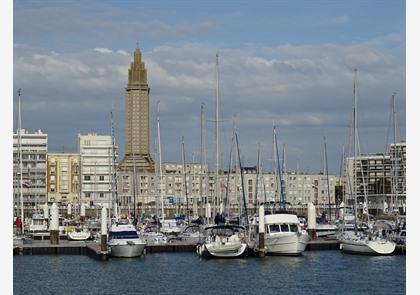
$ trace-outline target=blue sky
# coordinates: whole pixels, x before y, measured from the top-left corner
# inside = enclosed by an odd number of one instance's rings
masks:
[[[271,132],[273,121],[278,127],[280,144],[286,144],[287,166],[294,171],[299,161],[299,170],[316,172],[323,169],[322,158],[323,135],[327,137],[330,171],[338,173],[342,146],[346,144],[350,122],[353,75],[354,66],[359,68],[359,129],[362,153],[384,152],[389,123],[390,95],[397,91],[400,137],[405,140],[405,3],[401,1],[231,1],[146,1],[14,1],[14,88],[22,87],[23,113],[23,126],[31,130],[41,129],[49,134],[49,151],[77,151],[77,134],[92,131],[109,135],[109,111],[114,110],[120,155],[124,153],[124,92],[131,55],[138,39],[148,71],[151,90],[151,152],[156,135],[155,128],[156,101],[161,99],[161,124],[163,161],[181,161],[181,137],[185,135],[188,160],[198,159],[200,133],[199,120],[201,103],[206,104],[206,117],[210,121],[214,116],[214,61],[216,52],[220,53],[220,86],[223,123],[222,141],[225,163],[230,141],[232,121],[234,116],[245,164],[255,165],[257,142],[262,144],[264,165],[269,168],[271,160]],[[206,125],[208,158],[211,165],[214,148],[214,124],[208,121]]]

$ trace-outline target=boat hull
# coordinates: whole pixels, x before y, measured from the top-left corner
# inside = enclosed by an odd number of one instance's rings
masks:
[[[67,236],[68,240],[79,241],[87,240],[91,238],[91,234],[89,233],[78,233],[70,232],[66,234],[68,235]]]
[[[388,255],[392,254],[395,250],[396,244],[392,242],[383,240],[340,240],[340,247],[343,252],[352,254],[373,255]]]
[[[236,245],[215,246],[211,244],[205,244],[199,245],[197,251],[200,256],[206,258],[237,258],[245,256],[247,247],[247,244],[243,243]]]
[[[304,252],[309,241],[309,235],[305,233],[300,234],[290,233],[284,233],[286,234],[281,234],[269,236],[266,236],[265,241],[266,254],[271,255],[300,255]]]
[[[111,253],[110,253],[112,257],[120,257],[127,258],[138,257],[142,255],[145,248],[146,247],[146,243],[133,243],[131,244],[126,244],[110,245]]]

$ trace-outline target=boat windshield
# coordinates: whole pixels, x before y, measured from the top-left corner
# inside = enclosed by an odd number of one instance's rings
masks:
[[[114,239],[137,239],[138,237],[137,233],[134,231],[123,231],[119,232],[109,232],[109,240]]]
[[[290,232],[298,232],[298,228],[297,224],[271,224],[267,225],[267,232],[271,233]]]
[[[290,227],[290,231],[293,232],[298,232],[298,228],[297,224],[291,224],[289,225]]]

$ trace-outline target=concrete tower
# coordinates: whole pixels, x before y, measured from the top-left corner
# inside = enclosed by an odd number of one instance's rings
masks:
[[[137,43],[137,47],[134,52],[134,59],[128,71],[128,82],[125,95],[125,154],[123,159],[119,165],[119,170],[126,171],[133,171],[135,166],[137,172],[154,172],[154,166],[153,160],[149,152],[149,140],[150,136],[149,127],[149,97],[150,89],[147,80],[147,71],[144,64],[141,59],[141,52]]]

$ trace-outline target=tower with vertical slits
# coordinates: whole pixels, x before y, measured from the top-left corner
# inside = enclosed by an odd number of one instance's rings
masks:
[[[135,165],[138,172],[154,172],[154,163],[149,151],[150,138],[149,119],[149,97],[150,89],[147,80],[147,71],[143,62],[140,49],[138,45],[134,52],[134,60],[131,64],[128,70],[128,82],[125,95],[125,152],[123,160],[119,163],[119,170],[126,171],[132,171]]]

